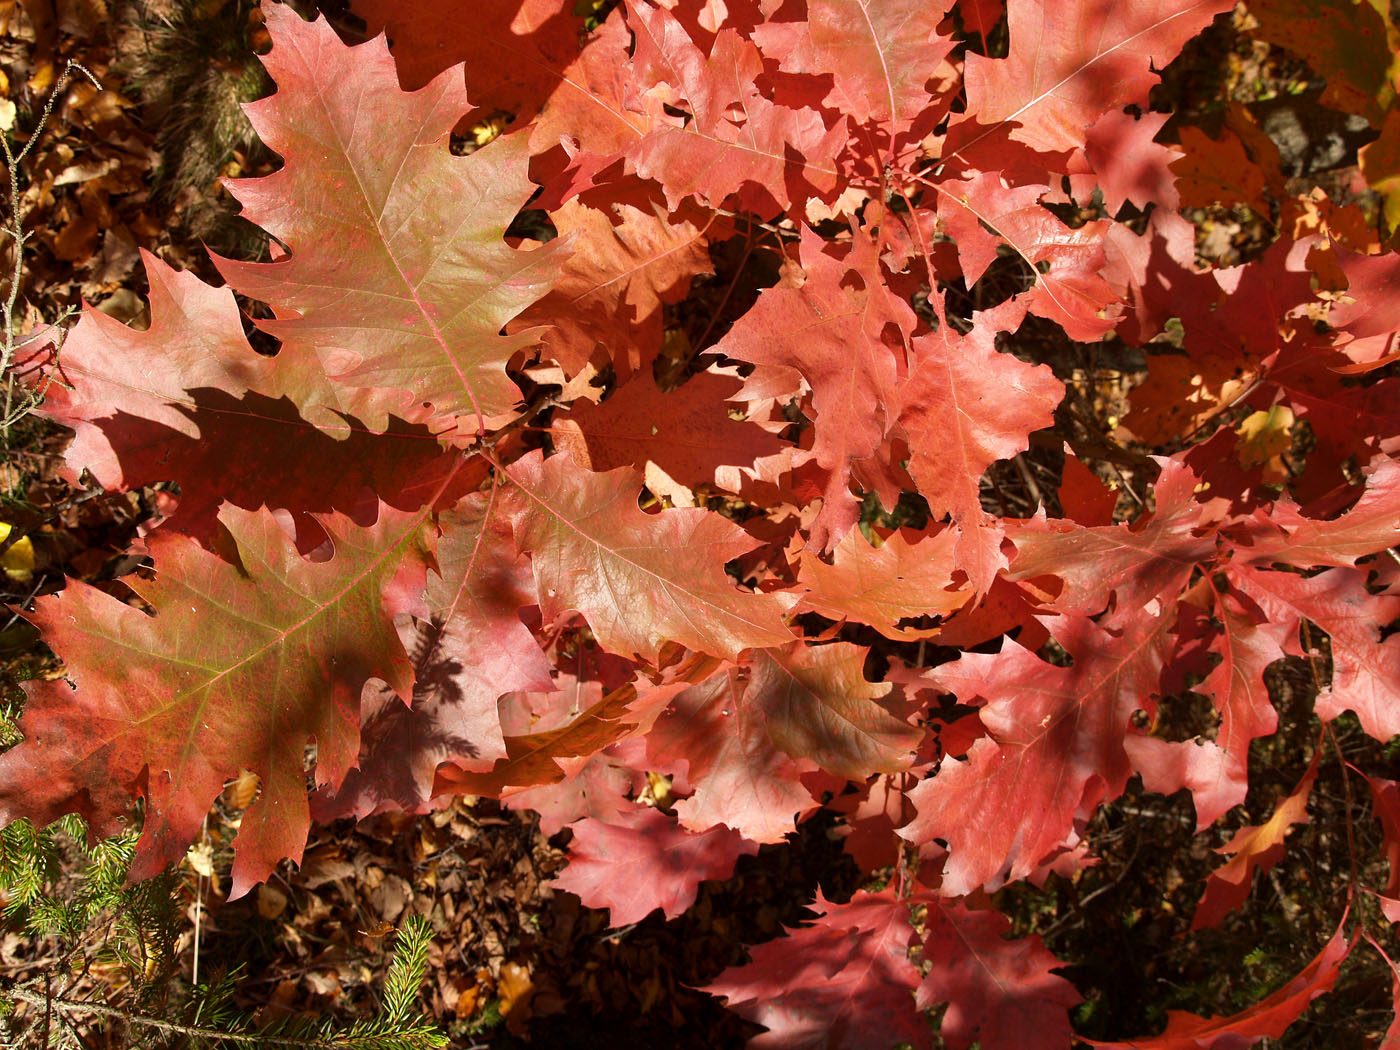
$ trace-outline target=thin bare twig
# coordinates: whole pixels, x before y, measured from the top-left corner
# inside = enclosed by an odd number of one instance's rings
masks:
[[[0,304],[4,328],[3,341],[0,345],[0,375],[4,376],[4,401],[0,419],[0,433],[8,450],[9,429],[43,400],[49,385],[57,380],[52,371],[41,378],[36,387],[20,393],[13,367],[19,350],[28,343],[53,331],[55,354],[62,343],[62,329],[56,324],[22,339],[18,338],[15,326],[15,314],[23,272],[24,246],[28,238],[23,228],[24,213],[21,202],[19,175],[19,165],[37,144],[59,97],[66,88],[74,70],[81,72],[101,91],[102,86],[92,72],[79,63],[69,60],[49,95],[39,119],[23,148],[16,152],[9,136],[0,134],[0,148],[3,152],[9,177],[9,222],[0,229],[14,241],[14,257],[9,279],[8,293]]]

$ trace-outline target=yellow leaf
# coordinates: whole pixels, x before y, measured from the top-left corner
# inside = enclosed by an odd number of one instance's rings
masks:
[[[0,555],[0,566],[9,578],[21,581],[31,580],[36,562],[34,549],[29,536],[23,536]],[[0,522],[0,543],[8,538],[12,530],[11,524]]]
[[[1254,412],[1240,423],[1236,432],[1239,439],[1237,452],[1241,465],[1246,468],[1263,467],[1263,479],[1268,483],[1277,484],[1287,478],[1287,471],[1280,457],[1293,446],[1292,427],[1295,419],[1292,410],[1285,406],[1275,405],[1268,409]]]

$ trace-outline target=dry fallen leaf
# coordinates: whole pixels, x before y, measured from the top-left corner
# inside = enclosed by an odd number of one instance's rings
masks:
[[[507,1027],[512,1034],[521,1035],[531,1012],[529,1007],[535,988],[528,967],[514,962],[507,962],[502,965],[498,981],[498,990],[500,998],[499,1012],[507,1018]]]
[[[273,919],[277,917],[285,910],[288,903],[288,898],[286,893],[277,887],[266,884],[258,886],[257,897],[257,909],[260,916],[266,919]]]

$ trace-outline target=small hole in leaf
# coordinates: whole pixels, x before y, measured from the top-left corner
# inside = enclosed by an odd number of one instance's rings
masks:
[[[253,349],[262,356],[275,357],[279,352],[282,344],[280,340],[257,326],[257,321],[273,319],[273,312],[267,304],[235,293],[245,337]]]
[[[550,242],[558,237],[558,232],[548,213],[541,209],[527,206],[519,211],[512,220],[506,231],[506,238],[520,238],[542,243]]]

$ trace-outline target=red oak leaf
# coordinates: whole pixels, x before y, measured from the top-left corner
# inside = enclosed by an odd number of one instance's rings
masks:
[[[506,111],[522,124],[531,119],[563,82],[565,68],[577,57],[583,22],[570,4],[552,0],[432,0],[406,5],[387,0],[353,0],[349,9],[365,22],[368,35],[387,34],[403,88],[414,92],[454,65],[463,64],[467,89],[480,116],[490,116],[493,111]],[[462,25],[469,20],[471,33],[462,33]]]
[[[1265,175],[1250,158],[1238,136],[1228,128],[1222,129],[1219,138],[1211,138],[1198,128],[1183,125],[1179,130],[1182,155],[1172,162],[1171,169],[1177,177],[1182,205],[1188,208],[1245,204],[1259,214],[1268,214],[1270,209]]]
[[[1378,1050],[1400,1050],[1400,970],[1374,938],[1366,934],[1367,941],[1374,947],[1384,960],[1391,973],[1392,988],[1391,992],[1393,1019],[1379,1043]],[[1387,915],[1394,921],[1394,917]]]
[[[965,1050],[976,1042],[984,1050],[1012,1050],[1067,1047],[1073,1039],[1067,1011],[1082,1000],[1072,984],[1050,972],[1062,963],[1044,947],[1039,936],[1005,940],[1011,922],[998,912],[968,910],[963,904],[927,897],[923,955],[934,964],[920,984],[916,1001],[921,1010],[948,1003],[939,1031],[948,1050]]]
[[[1118,321],[1112,310],[1119,296],[1101,275],[1107,265],[1102,242],[1110,225],[1101,220],[1071,229],[1041,205],[995,215],[991,219],[998,233],[1037,274],[1033,287],[1016,297],[1030,313],[1057,322],[1072,340],[1092,342],[1112,331]]]
[[[416,679],[411,710],[388,687],[367,692],[362,703],[363,743],[357,765],[336,791],[318,797],[312,812],[318,821],[353,815],[360,818],[391,807],[420,812],[428,808],[436,767],[449,759],[466,768],[487,769],[506,755],[496,700],[507,691],[552,689],[549,663],[517,613],[536,601],[528,565],[513,551],[509,532],[499,518],[497,489],[468,496],[438,519],[443,533],[437,544],[437,573],[429,574],[423,618],[400,630],[415,665]]]
[[[609,909],[611,927],[635,924],[659,907],[667,919],[676,918],[694,903],[701,881],[728,878],[739,856],[756,854],[759,846],[727,827],[719,826],[697,833],[678,826],[675,819],[653,808],[635,807],[605,821],[587,817],[572,825],[574,837],[570,845],[568,866],[550,885],[576,894],[586,907]]]
[[[1337,979],[1341,965],[1356,942],[1347,941],[1340,928],[1324,947],[1296,977],[1254,1006],[1229,1017],[1205,1018],[1181,1011],[1169,1010],[1167,1026],[1162,1035],[1116,1042],[1084,1041],[1109,1050],[1219,1050],[1251,1047],[1264,1038],[1278,1038],[1318,996],[1330,990]]]
[[[1090,222],[1072,230],[1039,202],[1045,194],[1044,186],[1007,187],[998,172],[986,172],[968,181],[949,180],[940,184],[938,212],[940,221],[956,241],[966,281],[970,287],[981,276],[1003,242],[1013,249],[1036,274],[1032,288],[1016,297],[1028,311],[1059,323],[1073,340],[1095,341],[1113,328],[1117,321],[1107,315],[1118,296],[1101,275],[1107,261],[1102,243],[1109,225],[1104,222]]]
[[[998,575],[987,593],[978,603],[965,606],[938,626],[931,638],[940,644],[968,648],[1015,630],[1017,639],[1028,648],[1039,648],[1049,638],[1049,633],[1037,617],[1042,611],[1025,590]]]
[[[890,683],[871,683],[862,674],[867,649],[843,642],[811,647],[799,641],[785,647],[753,651],[749,656],[750,678],[745,700],[760,705],[773,743],[795,758],[810,758],[821,768],[845,778],[863,780],[874,772],[897,772],[909,765],[909,756],[922,740],[922,731],[895,717],[874,701],[890,691]]]
[[[568,413],[556,416],[551,431],[556,450],[568,453],[578,465],[598,473],[629,465],[643,470],[648,489],[680,506],[693,505],[694,500],[687,490],[703,485],[716,486],[721,468],[749,466],[759,459],[778,454],[791,446],[752,422],[734,420],[726,403],[740,391],[741,380],[707,370],[695,375],[677,389],[662,394],[648,374],[635,375],[598,406],[580,399]]]
[[[1007,186],[997,172],[985,172],[968,181],[950,180],[940,183],[938,198],[938,223],[954,240],[963,277],[969,287],[975,285],[995,258],[1002,243],[992,219],[983,219],[981,212],[1010,212],[1038,206],[1046,191],[1040,186]],[[983,227],[984,220],[991,229]]]
[[[504,369],[512,354],[534,342],[531,335],[500,336],[501,327],[543,294],[559,272],[558,254],[551,245],[524,252],[506,246],[503,231],[534,190],[526,178],[527,144],[520,135],[506,137],[467,157],[452,156],[446,137],[468,105],[459,74],[447,71],[411,95],[399,90],[393,62],[382,37],[350,50],[323,21],[307,24],[288,8],[273,5],[266,13],[275,48],[263,59],[279,92],[248,107],[249,117],[263,141],[287,162],[273,175],[233,182],[228,188],[243,205],[244,215],[290,248],[291,255],[267,264],[218,260],[221,272],[235,289],[272,305],[278,319],[259,324],[283,342],[283,354],[317,355],[329,375],[348,387],[382,388],[364,422],[382,428],[384,415],[421,403],[439,417],[460,417],[468,433],[476,433],[484,418],[508,412],[519,395]],[[450,219],[437,205],[452,200]]]
[[[874,872],[883,867],[892,867],[899,863],[902,844],[895,830],[913,818],[914,810],[906,795],[919,778],[913,772],[874,777],[858,793],[841,795],[831,801],[830,808],[844,817],[846,827],[836,829],[841,836],[843,850],[854,860],[862,872]]]
[[[596,174],[613,166],[617,157],[650,130],[668,122],[660,98],[638,99],[630,61],[632,35],[620,7],[584,41],[576,60],[563,70],[561,82],[542,108],[530,134],[531,153],[537,156],[531,170],[545,187],[538,206],[549,209],[588,187]],[[551,159],[558,161],[560,152],[566,157],[566,170],[553,179],[548,177]]]
[[[1180,153],[1167,145],[1157,143],[1154,139],[1169,117],[1167,113],[1145,113],[1137,117],[1123,111],[1108,111],[1087,130],[1085,156],[1092,170],[1085,176],[1071,175],[1075,198],[1088,201],[1092,185],[1101,188],[1108,213],[1115,215],[1128,200],[1144,210],[1153,202],[1173,211],[1179,207],[1180,195],[1176,187],[1176,177],[1169,166]]]
[[[866,650],[845,642],[811,647],[799,641],[784,647],[751,651],[742,666],[732,667],[681,694],[648,732],[648,755],[661,766],[684,760],[694,795],[676,806],[683,823],[696,830],[722,822],[758,842],[774,841],[793,828],[793,815],[810,807],[812,797],[797,779],[805,772],[819,768],[843,778],[862,780],[874,773],[905,769],[924,734],[875,703],[891,686],[865,680],[862,670]]]
[[[931,1046],[928,1025],[915,1008],[912,992],[918,982],[918,973],[907,954],[913,935],[906,904],[888,890],[879,894],[859,893],[846,905],[833,905],[819,897],[814,907],[823,912],[812,925],[788,931],[788,936],[751,949],[752,963],[726,970],[704,990],[727,999],[726,1007],[769,1029],[748,1043],[755,1050],[882,1050],[902,1041],[920,1049]]]
[[[580,247],[564,263],[562,275],[548,294],[518,317],[509,329],[522,330],[537,325],[554,326],[543,335],[544,349],[571,375],[581,372],[599,346],[624,375],[649,367],[662,342],[662,305],[685,297],[693,275],[712,272],[706,240],[715,219],[696,221],[658,209],[647,211],[627,203],[614,205],[612,214],[572,200],[550,214],[560,237],[572,237]]]
[[[859,504],[849,489],[852,464],[875,454],[890,424],[880,407],[891,402],[904,343],[917,323],[912,309],[884,285],[875,243],[858,232],[851,250],[840,260],[824,252],[825,241],[804,227],[799,255],[806,280],[800,287],[767,288],[754,306],[713,349],[737,360],[797,368],[812,390],[814,440],[812,451],[818,464],[829,473],[821,515],[813,527],[813,545],[826,550],[856,523]]]
[[[223,560],[178,533],[157,530],[147,542],[159,576],[139,589],[155,617],[85,585],[71,585],[61,596],[39,599],[33,619],[57,643],[77,692],[62,682],[35,682],[21,723],[27,740],[0,757],[0,805],[8,819],[24,815],[41,825],[68,811],[80,811],[102,834],[111,834],[138,790],[149,803],[132,876],[149,877],[184,854],[226,780],[247,768],[261,779],[263,793],[243,817],[235,847],[232,895],[243,895],[284,857],[300,858],[309,826],[304,759],[307,742],[317,743],[317,778],[336,786],[357,759],[360,693],[369,679],[382,679],[404,699],[412,695],[413,669],[394,626],[394,614],[421,611],[411,596],[421,588],[430,553],[422,516],[383,510],[373,527],[357,530],[342,519],[322,520],[337,547],[330,561],[303,561],[270,513],[225,508],[221,515],[229,533]]]
[[[990,32],[996,27],[1005,12],[1005,0],[958,0],[958,8],[968,29],[977,34],[986,42]]]
[[[978,489],[982,474],[997,460],[1014,456],[1028,447],[1029,434],[1052,424],[1054,410],[1063,395],[1063,387],[1048,367],[1029,365],[995,349],[995,332],[1013,315],[1018,325],[1021,314],[1013,303],[975,316],[972,332],[960,337],[946,325],[936,333],[916,338],[909,377],[896,396],[899,428],[909,441],[910,455],[908,469],[935,516],[950,515],[966,535],[980,531],[983,518]],[[1005,564],[999,549],[999,529],[990,555],[976,543],[960,544],[955,567],[966,572],[975,591],[983,594],[990,586],[997,569]]]
[[[990,735],[973,743],[966,762],[944,762],[937,774],[910,792],[919,816],[899,833],[912,842],[942,839],[949,844],[949,859],[940,892],[948,896],[967,894],[982,885],[994,890],[1010,879],[1022,879],[1053,854],[1078,842],[1078,827],[1100,803],[1119,795],[1135,768],[1125,742],[1133,712],[1152,708],[1165,656],[1164,622],[1140,616],[1119,636],[1110,635],[1085,618],[1074,617],[1055,636],[1076,661],[1071,668],[1056,668],[1009,640],[999,654],[963,653],[957,661],[936,668],[926,677],[965,704],[986,700],[979,714]]]
[[[591,756],[639,731],[639,723],[646,720],[649,712],[635,710],[636,705],[661,707],[690,683],[713,672],[713,661],[706,658],[688,661],[674,671],[674,677],[655,687],[644,679],[619,686],[585,708],[569,712],[563,723],[535,732],[512,732],[509,726],[505,736],[506,756],[487,771],[477,772],[450,761],[438,767],[432,793],[474,794],[498,797],[510,791],[538,785],[555,784],[583,768]]]
[[[1220,811],[1244,802],[1247,790],[1249,745],[1252,740],[1272,734],[1277,729],[1278,716],[1270,700],[1264,677],[1266,667],[1285,656],[1290,633],[1289,625],[1270,622],[1257,608],[1251,609],[1240,594],[1217,594],[1213,614],[1220,628],[1208,627],[1208,650],[1221,656],[1220,662],[1195,689],[1209,696],[1222,717],[1215,741],[1226,756],[1220,770],[1224,781],[1211,793],[1220,799]],[[1211,823],[1218,814],[1200,813],[1201,823]]]
[[[1392,26],[1387,10],[1372,8],[1361,10],[1337,9],[1316,0],[1286,0],[1261,11],[1259,31],[1260,39],[1282,46],[1308,63],[1324,85],[1320,98],[1322,105],[1345,113],[1363,115],[1372,126],[1380,127],[1396,93],[1391,71],[1392,53],[1385,40]]]
[[[1400,462],[1383,457],[1367,478],[1365,489],[1354,505],[1342,515],[1332,520],[1320,520],[1304,516],[1294,502],[1285,496],[1273,505],[1269,514],[1256,513],[1248,531],[1238,530],[1242,539],[1247,539],[1249,546],[1238,548],[1237,557],[1246,557],[1251,565],[1266,566],[1280,562],[1303,568],[1322,566],[1354,566],[1358,558],[1385,550],[1400,543],[1400,518],[1394,510],[1400,501]]]
[[[1382,825],[1384,854],[1389,867],[1389,875],[1384,891],[1384,896],[1390,898],[1393,906],[1395,897],[1400,896],[1400,786],[1397,782],[1381,778],[1367,777],[1373,803],[1373,812]],[[1394,922],[1400,920],[1393,907],[1386,907],[1387,918]]]
[[[1119,494],[1107,486],[1096,474],[1067,448],[1059,492],[1060,501],[1066,517],[1090,527],[1111,525]]]
[[[1232,567],[1229,573],[1230,580],[1258,603],[1271,620],[1295,629],[1298,619],[1309,619],[1329,635],[1333,669],[1331,686],[1318,697],[1314,708],[1321,719],[1329,721],[1348,709],[1355,712],[1366,732],[1382,741],[1400,733],[1400,637],[1393,636],[1381,643],[1381,630],[1400,617],[1400,596],[1371,595],[1365,587],[1365,571],[1336,567],[1313,577]]]
[[[1019,123],[1012,137],[1046,152],[1073,149],[1085,145],[1085,131],[1101,114],[1134,103],[1145,103],[1159,71],[1218,14],[1233,7],[1231,0],[1139,0],[1111,5],[1092,3],[1048,6],[1036,0],[1008,0],[1010,50],[1003,60],[970,53],[966,60],[967,115],[986,127],[1006,120]]]
[[[723,564],[757,545],[733,522],[699,509],[674,509],[646,515],[637,505],[641,477],[626,468],[599,475],[583,471],[564,453],[545,460],[533,453],[505,469],[510,483],[503,506],[520,549],[530,554],[539,590],[539,605],[547,620],[570,608],[583,614],[603,648],[656,661],[661,644],[670,641],[731,659],[747,647],[783,644],[792,638],[782,619],[786,604],[781,596],[742,592],[724,573]]]
[[[867,624],[891,639],[908,640],[928,635],[930,631],[898,626],[902,619],[924,616],[944,616],[965,606],[970,594],[954,582],[954,549],[958,534],[954,529],[944,529],[919,541],[911,530],[901,530],[885,538],[879,547],[872,547],[857,530],[851,530],[836,548],[830,566],[808,552],[801,554],[797,580],[807,589],[801,604],[836,620],[851,620]]]
[[[1268,398],[1277,398],[1311,427],[1318,451],[1308,457],[1311,466],[1293,486],[1296,495],[1305,500],[1330,490],[1338,479],[1327,466],[1354,457],[1359,464],[1378,459],[1383,463],[1396,446],[1395,420],[1400,418],[1400,380],[1390,377],[1359,385],[1347,377],[1349,358],[1329,348],[1309,344],[1305,334],[1280,348],[1266,376],[1270,382],[1262,386],[1250,402],[1261,408],[1273,407]],[[1388,487],[1395,489],[1393,473]]]
[[[218,511],[224,501],[251,511],[266,506],[292,513],[300,550],[311,551],[327,538],[312,516],[336,511],[354,516],[368,492],[400,510],[417,510],[460,465],[426,428],[392,420],[386,433],[371,434],[350,415],[358,399],[342,404],[315,362],[284,355],[271,358],[256,353],[244,339],[233,294],[171,268],[153,255],[143,255],[150,287],[151,326],[145,331],[130,329],[99,311],[88,309],[63,345],[57,383],[49,388],[42,414],[76,430],[65,457],[72,478],[87,468],[103,486],[117,491],[165,481],[179,484],[179,509],[168,525],[210,544],[219,530]]]
[[[1390,253],[1371,256],[1339,251],[1337,262],[1347,277],[1348,285],[1341,301],[1329,312],[1328,323],[1337,332],[1336,343],[1354,362],[1371,366],[1393,359],[1397,351],[1397,333],[1400,329],[1400,309],[1388,292],[1400,279],[1400,258]]]
[[[626,151],[629,164],[639,175],[660,183],[672,208],[691,194],[714,207],[733,196],[742,207],[762,213],[804,204],[810,195],[832,195],[841,176],[834,159],[846,142],[844,120],[828,128],[817,108],[777,105],[760,91],[755,81],[764,69],[757,47],[730,28],[717,34],[710,55],[703,54],[671,12],[639,2],[628,2],[629,20],[638,40],[633,61],[639,90],[662,88],[672,96],[673,103],[686,102],[693,118],[684,125],[654,129]]]
[[[879,2],[871,0],[809,0],[808,20],[816,61],[811,72],[832,74],[840,95],[832,101],[858,124],[874,121],[886,126],[892,145],[918,118],[930,119],[932,96],[925,85],[951,50],[955,41],[936,32],[951,5],[951,0]]]
[[[1293,826],[1308,823],[1307,804],[1317,773],[1317,754],[1294,792],[1277,804],[1273,813],[1264,824],[1244,827],[1237,831],[1228,843],[1218,848],[1216,852],[1232,856],[1228,862],[1211,873],[1206,882],[1206,889],[1193,918],[1191,930],[1214,927],[1246,900],[1251,890],[1255,871],[1267,872],[1283,858],[1286,834]]]
[[[559,781],[512,792],[503,801],[512,809],[528,808],[538,814],[540,831],[550,837],[582,818],[593,818],[608,824],[616,824],[619,815],[634,808],[628,798],[644,785],[645,779],[616,758],[613,753],[638,738],[630,737],[588,758],[581,769]]]
[[[799,778],[816,767],[810,760],[795,760],[778,749],[768,734],[766,708],[747,697],[748,679],[740,667],[730,666],[680,694],[647,734],[648,757],[660,768],[683,761],[693,794],[675,805],[682,824],[698,832],[723,823],[755,842],[777,842],[793,829],[797,816],[815,808],[816,802]]]
[[[1075,614],[1100,613],[1110,592],[1117,594],[1116,622],[1156,599],[1170,603],[1184,588],[1197,564],[1214,559],[1217,541],[1210,532],[1207,508],[1195,500],[1196,475],[1178,459],[1161,459],[1162,471],[1154,488],[1155,512],[1132,523],[1087,527],[1066,519],[1046,519],[1042,514],[1025,522],[1010,524],[1007,536],[1017,547],[1009,575],[1012,580],[1029,580],[1052,575],[1063,582],[1063,589],[1051,604],[1057,611]]]

